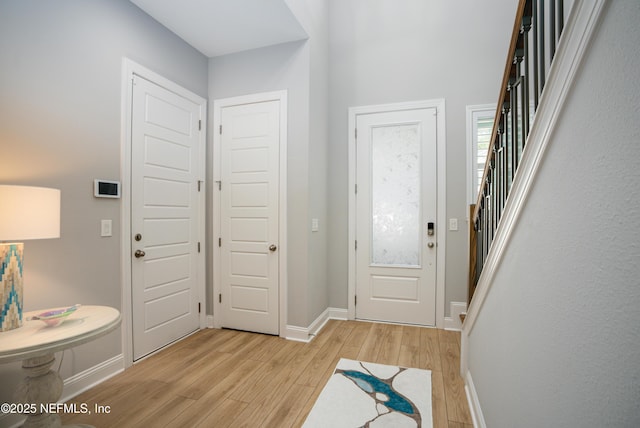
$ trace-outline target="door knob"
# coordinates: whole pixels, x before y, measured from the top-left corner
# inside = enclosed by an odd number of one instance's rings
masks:
[[[136,258],[140,258],[145,256],[147,254],[144,251],[140,250],[136,250],[134,254]]]
[[[428,242],[427,246],[430,248],[433,248],[434,247],[434,243],[432,242]]]
[[[272,243],[269,247],[269,249],[271,252],[275,252],[277,250],[277,246],[273,244]]]

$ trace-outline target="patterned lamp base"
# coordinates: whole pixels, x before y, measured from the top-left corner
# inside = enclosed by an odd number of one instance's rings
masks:
[[[22,326],[23,310],[23,243],[14,244],[0,244],[0,332],[11,330]]]

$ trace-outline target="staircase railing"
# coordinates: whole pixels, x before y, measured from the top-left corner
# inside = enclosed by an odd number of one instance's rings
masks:
[[[520,0],[518,7],[508,56],[503,76],[502,84],[483,176],[476,204],[471,205],[469,275],[469,302],[470,302],[501,219],[513,182],[517,175],[519,165],[535,115],[565,22],[564,0]]]

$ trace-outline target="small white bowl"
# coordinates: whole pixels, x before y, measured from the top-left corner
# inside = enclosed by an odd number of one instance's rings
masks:
[[[68,316],[74,312],[82,305],[77,304],[71,307],[61,309],[57,309],[49,311],[30,317],[29,320],[40,320],[44,322],[49,327],[55,327],[61,324]]]

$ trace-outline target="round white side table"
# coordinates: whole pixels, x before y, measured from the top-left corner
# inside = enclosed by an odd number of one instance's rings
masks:
[[[24,321],[23,326],[16,329],[0,333],[0,364],[22,360],[22,367],[26,375],[25,379],[19,384],[15,394],[15,403],[36,405],[38,413],[29,413],[23,427],[61,427],[59,414],[39,413],[41,404],[57,403],[62,394],[63,382],[57,371],[49,370],[55,361],[55,353],[96,339],[114,330],[120,325],[121,315],[117,309],[104,306],[80,306],[75,312],[67,317],[59,326],[49,327],[43,322],[38,320]],[[48,311],[47,309],[24,313],[24,319]]]

